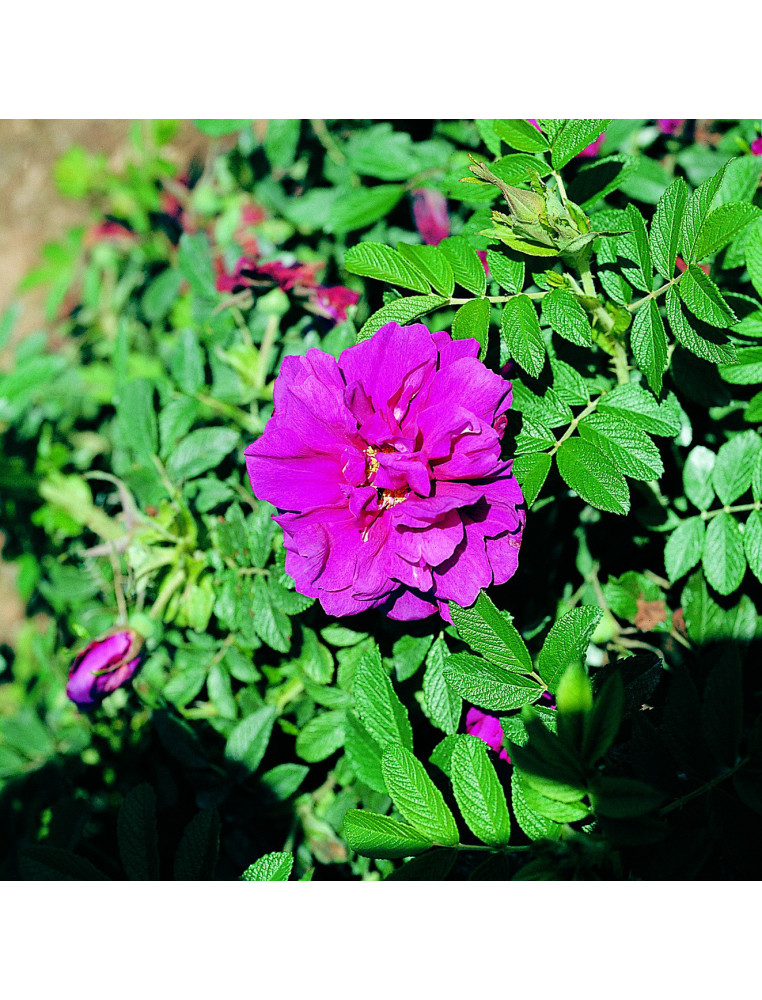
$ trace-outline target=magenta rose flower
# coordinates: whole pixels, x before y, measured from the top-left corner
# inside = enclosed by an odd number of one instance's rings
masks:
[[[478,361],[478,343],[471,339],[453,341],[446,332],[431,333],[422,323],[404,327],[389,322],[371,338],[343,352],[339,360],[317,349],[285,359],[274,387],[275,411],[261,438],[246,449],[247,468],[254,494],[279,508],[274,519],[283,527],[287,569],[302,594],[319,599],[327,613],[343,617],[378,607],[394,619],[420,619],[439,611],[449,621],[448,600],[466,606],[474,602],[481,588],[507,581],[516,571],[525,515],[522,493],[512,471],[512,462],[501,458],[501,439],[512,398],[510,383]]]
[[[99,703],[108,694],[129,681],[137,670],[140,663],[139,651],[143,643],[142,637],[131,628],[119,628],[93,641],[78,654],[71,665],[66,691],[68,697],[81,709],[90,709]]]
[[[490,748],[498,753],[499,757],[508,763],[512,760],[503,746],[504,733],[499,718],[491,712],[471,706],[466,715],[465,726],[467,734],[476,736],[485,742]]]
[[[752,154],[758,156],[762,156],[762,136],[755,139],[751,144],[750,148]]]

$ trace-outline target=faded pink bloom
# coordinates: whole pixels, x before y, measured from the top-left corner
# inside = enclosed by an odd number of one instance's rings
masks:
[[[110,693],[129,681],[137,670],[140,662],[139,652],[144,640],[132,628],[118,628],[95,640],[85,647],[74,660],[70,669],[66,692],[68,697],[81,709],[91,709]]]
[[[676,258],[676,264],[677,270],[681,273],[685,271],[688,266],[679,254]],[[710,273],[710,268],[708,264],[699,264],[700,270],[701,268],[708,277]]]
[[[215,263],[217,274],[216,286],[219,291],[234,291],[255,285],[265,281],[272,281],[285,291],[295,289],[305,294],[316,285],[316,276],[322,264],[287,264],[277,260],[259,263],[243,255],[236,263],[232,272],[228,272],[219,257]]]
[[[429,245],[438,245],[442,240],[450,235],[450,221],[445,197],[438,191],[426,188],[420,188],[413,191],[413,215],[416,227],[424,242]]]
[[[754,140],[751,144],[751,154],[758,156],[762,156],[762,135]]]
[[[498,753],[499,757],[509,763],[511,759],[503,745],[504,734],[499,718],[491,712],[472,706],[467,712],[465,724],[467,734],[476,736],[485,742],[490,748]]]
[[[660,119],[656,121],[661,133],[667,135],[676,135],[681,131],[687,119]]]
[[[342,286],[329,287],[317,285],[310,294],[310,300],[315,312],[338,323],[346,320],[348,307],[356,305],[359,300],[359,294]]]
[[[99,243],[109,243],[122,244],[133,243],[136,238],[136,234],[123,224],[112,220],[108,220],[92,225],[85,233],[84,242],[86,246],[91,247]]]
[[[487,252],[484,250],[477,250],[476,252],[481,262],[488,279],[490,276],[490,270],[487,261]]]
[[[422,323],[404,327],[390,322],[370,338],[344,351],[339,360],[317,349],[284,360],[274,387],[275,411],[261,438],[246,449],[248,471],[254,494],[279,508],[275,520],[283,527],[287,568],[301,593],[319,599],[327,613],[342,617],[378,607],[394,619],[421,619],[438,611],[449,621],[448,601],[470,606],[484,587],[505,582],[515,573],[525,517],[522,494],[509,462],[501,459],[502,417],[512,404],[511,385],[477,359],[478,343],[473,338],[453,341],[447,332],[431,333]]]

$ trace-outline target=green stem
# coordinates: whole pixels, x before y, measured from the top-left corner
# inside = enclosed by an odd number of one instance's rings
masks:
[[[728,505],[713,511],[702,511],[700,515],[702,520],[706,521],[714,517],[723,512],[731,514],[762,510],[762,501],[759,500],[752,503],[732,506]]]
[[[631,313],[635,311],[647,302],[651,300],[659,297],[679,282],[680,277],[672,279],[657,289],[649,293],[645,296],[629,304],[628,309]]]
[[[481,296],[486,299],[492,304],[499,304],[506,303],[520,294],[522,294],[531,299],[540,299],[549,293],[545,291],[538,292],[524,292],[502,296]],[[473,298],[450,298],[446,305],[462,305],[474,300]]]
[[[550,454],[554,454],[567,439],[572,436],[578,425],[582,420],[596,409],[604,394],[601,394],[589,403],[571,422],[562,436],[551,449]]]
[[[688,802],[703,795],[732,776],[744,766],[748,763],[750,758],[747,756],[739,761],[733,766],[714,778],[677,800],[662,808],[659,812],[658,816],[664,816],[681,807]]]
[[[346,161],[346,157],[343,151],[333,138],[330,133],[324,120],[320,119],[310,119],[310,124],[316,136],[325,149],[327,154],[331,160],[338,164],[342,164]]]

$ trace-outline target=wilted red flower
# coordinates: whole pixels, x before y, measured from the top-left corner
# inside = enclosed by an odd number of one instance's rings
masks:
[[[329,287],[317,285],[310,294],[310,300],[315,312],[336,322],[344,322],[347,318],[347,308],[356,304],[359,300],[359,294],[342,286]]]
[[[133,243],[136,238],[136,234],[126,226],[114,220],[108,220],[92,225],[85,233],[84,242],[86,247],[92,247],[99,243]]]

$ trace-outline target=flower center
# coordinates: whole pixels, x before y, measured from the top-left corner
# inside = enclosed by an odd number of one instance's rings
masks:
[[[380,507],[383,509],[388,509],[404,501],[409,491],[409,488],[400,488],[395,490],[386,489],[380,490]]]

